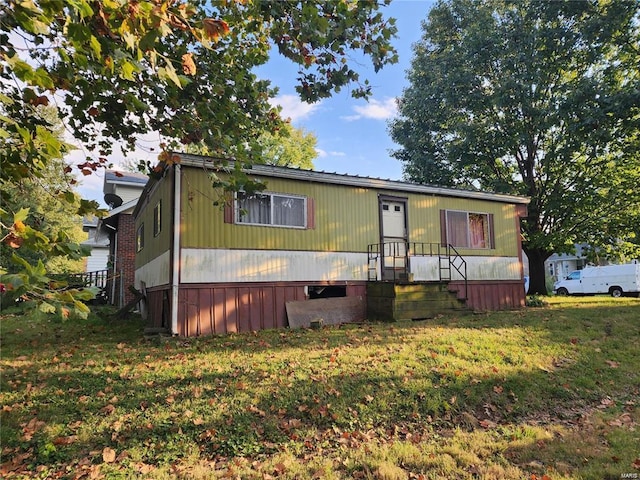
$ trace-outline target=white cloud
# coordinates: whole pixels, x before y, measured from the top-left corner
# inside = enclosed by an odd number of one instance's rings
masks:
[[[364,118],[378,120],[384,120],[392,117],[397,114],[396,98],[386,98],[385,100],[381,101],[372,98],[365,106],[354,106],[353,109],[356,113],[355,115],[341,116],[340,118],[347,121],[355,121]]]
[[[297,95],[292,95],[281,95],[270,100],[270,103],[274,106],[280,105],[282,108],[281,114],[284,119],[289,118],[293,121],[301,120],[307,118],[313,114],[321,104],[319,102],[311,104],[301,101]]]
[[[318,158],[337,157],[344,157],[348,155],[344,152],[340,151],[327,151],[316,147],[316,151]]]
[[[88,156],[93,161],[97,161],[100,156],[98,152],[88,150],[66,130],[63,139],[77,148],[65,156],[66,163],[74,167],[73,172],[78,182],[77,190],[83,198],[102,202],[103,194],[104,170],[100,168],[88,175],[84,176],[76,166],[85,162]],[[132,152],[128,152],[125,159],[121,152],[119,143],[113,143],[113,154],[107,157],[110,169],[123,171],[127,169],[126,163],[130,162],[136,165],[139,160],[149,160],[153,164],[157,162],[157,157],[161,150],[159,146],[161,142],[159,134],[151,132],[145,135],[138,135],[136,142],[136,147]]]

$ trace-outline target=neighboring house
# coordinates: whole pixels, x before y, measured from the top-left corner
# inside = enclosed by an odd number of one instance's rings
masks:
[[[83,218],[83,229],[88,235],[88,239],[80,243],[91,248],[91,253],[85,260],[84,272],[95,272],[107,270],[109,258],[109,238],[107,234],[98,228],[99,224],[99,219],[95,216],[92,216]]]
[[[211,158],[182,154],[180,164],[165,166],[161,178],[148,182],[134,212],[136,236],[135,285],[146,292],[149,324],[182,336],[190,336],[287,327],[287,302],[325,296],[366,297],[370,286],[389,284],[445,283],[473,310],[520,308],[525,301],[519,219],[527,214],[527,198],[444,188],[393,181],[254,164],[247,173],[267,184],[265,192],[252,196],[239,192],[222,207],[214,205],[218,195],[211,185],[210,173],[217,167]],[[225,176],[219,167],[216,176]]]
[[[565,278],[572,272],[577,270],[581,270],[588,265],[596,265],[592,260],[587,259],[586,252],[589,247],[587,244],[576,244],[574,247],[576,251],[572,254],[554,254],[545,261],[545,270],[552,279],[555,282]],[[605,260],[601,260],[597,265],[606,265],[611,263]]]
[[[101,219],[99,230],[101,235],[108,238],[109,252],[108,268],[110,281],[107,290],[110,303],[121,306],[133,299],[134,295],[130,292],[129,286],[134,284],[135,240],[135,231],[132,213],[149,178],[147,175],[135,173],[106,170],[103,189],[105,200],[110,209],[107,215]]]

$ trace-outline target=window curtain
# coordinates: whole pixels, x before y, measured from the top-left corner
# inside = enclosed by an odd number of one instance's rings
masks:
[[[266,224],[271,224],[271,196],[267,195],[256,195],[248,196],[242,193],[238,193],[238,200],[239,211],[238,222],[241,223]]]
[[[486,216],[482,214],[477,214],[469,213],[470,246],[472,248],[487,248],[488,228],[488,223],[486,220]]]
[[[447,211],[447,236],[448,242],[455,247],[467,247],[469,246],[467,218],[467,213],[465,212]]]
[[[285,197],[273,195],[273,225],[305,227],[305,204],[303,198]]]

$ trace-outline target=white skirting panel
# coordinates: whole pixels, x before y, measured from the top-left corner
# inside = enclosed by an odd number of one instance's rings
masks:
[[[137,269],[135,273],[135,287],[140,289],[140,282],[144,282],[147,288],[153,287],[161,285],[165,285],[169,283],[170,262],[170,252],[168,250],[147,264]]]
[[[181,257],[181,274],[180,283],[214,283],[312,281],[367,281],[367,255],[363,253],[340,252],[287,251],[208,249],[183,249]],[[467,257],[467,280],[521,280],[520,265],[517,257],[488,257]],[[437,257],[410,257],[410,266],[414,281],[437,281],[439,277]],[[452,281],[463,278],[453,269],[451,273]]]
[[[206,249],[182,249],[180,283],[267,282],[300,281],[367,281],[367,253],[337,252],[290,251]]]
[[[464,257],[467,265],[467,280],[521,280],[521,269],[518,257],[484,257]],[[410,257],[410,267],[414,281],[437,281],[439,277],[438,257]],[[451,273],[451,280],[460,280],[463,278],[452,268]],[[459,265],[461,261],[457,260],[455,263]]]

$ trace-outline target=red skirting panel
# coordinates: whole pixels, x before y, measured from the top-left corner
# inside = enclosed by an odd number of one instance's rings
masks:
[[[288,327],[285,302],[305,300],[305,283],[283,283],[273,284],[193,284],[180,286],[178,297],[178,335],[187,337],[244,332]],[[506,281],[469,281],[467,285],[467,306],[474,311],[508,310],[522,308],[525,304],[524,283],[519,281]],[[170,289],[165,286],[147,290],[148,326],[170,328]],[[346,285],[346,295],[366,297],[366,282]],[[449,289],[457,292],[458,298],[464,298],[464,282],[450,282]],[[330,282],[331,285],[340,285],[340,282]],[[319,281],[312,284],[319,285]]]
[[[151,289],[147,289],[146,296],[147,322],[147,327],[156,328],[170,328],[170,291],[168,286],[164,286]]]
[[[500,280],[493,281],[467,281],[467,306],[474,311],[478,312],[515,309],[521,308],[525,306],[524,281]],[[463,282],[454,281],[449,283],[449,289],[453,291],[457,291],[458,298],[464,298],[464,293],[465,287]]]
[[[304,282],[294,283],[258,284],[181,284],[178,296],[178,335],[186,337],[256,331],[266,329],[284,328],[288,325],[285,306],[286,302],[306,300]],[[366,285],[363,281],[362,284],[346,285],[346,296],[366,296]],[[313,285],[321,285],[323,282],[309,282]],[[337,281],[326,284],[341,285]]]

